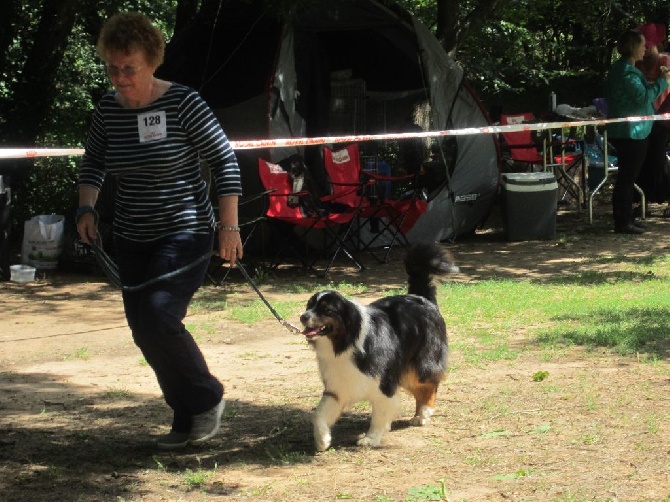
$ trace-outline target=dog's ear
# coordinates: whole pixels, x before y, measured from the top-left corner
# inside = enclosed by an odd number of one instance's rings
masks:
[[[317,300],[318,294],[315,294],[311,296],[307,302],[306,306],[306,310],[310,310],[313,309],[316,304]]]
[[[339,310],[344,325],[346,330],[346,337],[351,340],[355,339],[359,336],[362,326],[362,320],[363,320],[361,312],[357,305],[342,298],[342,305]]]

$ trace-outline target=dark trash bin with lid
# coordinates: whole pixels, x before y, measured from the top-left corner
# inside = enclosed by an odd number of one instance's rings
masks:
[[[538,240],[549,240],[555,238],[556,228],[556,217],[558,185],[554,174],[550,172],[528,172],[526,173],[507,173],[502,175],[502,203],[504,228],[507,239],[511,241]]]

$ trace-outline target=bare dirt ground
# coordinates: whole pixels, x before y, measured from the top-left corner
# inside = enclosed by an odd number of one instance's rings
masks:
[[[358,500],[545,501],[670,501],[670,362],[667,355],[655,362],[574,347],[549,360],[521,331],[514,336],[522,353],[517,359],[467,365],[458,349],[451,352],[451,375],[441,390],[434,420],[422,429],[407,425],[413,405],[407,397],[403,412],[379,449],[356,448],[356,437],[366,429],[370,410],[363,405],[345,414],[335,428],[333,449],[315,455],[309,416],[322,391],[313,354],[305,342],[271,319],[246,326],[217,313],[191,314],[187,318],[215,374],[225,383],[228,404],[221,433],[208,445],[175,453],[158,452],[150,438],[167,430],[170,417],[152,373],[133,344],[124,320],[119,291],[97,277],[50,273],[29,284],[1,283],[2,318],[0,336],[0,501],[204,501],[228,498],[270,500]],[[495,220],[475,235],[448,245],[462,271],[455,280],[476,281],[496,276],[544,279],[579,270],[619,271],[622,263],[592,258],[613,253],[637,258],[670,253],[670,221],[656,216],[648,219],[649,233],[634,237],[613,234],[606,216],[591,228],[586,214],[573,211],[560,213],[556,241],[507,242]],[[336,270],[329,280],[364,282],[370,287],[362,302],[403,286],[404,277],[396,262],[356,274],[346,267]],[[286,293],[294,275],[308,273],[292,269],[262,287],[271,302],[290,299],[302,304],[312,292]],[[205,293],[233,305],[238,299],[254,297],[253,291],[239,279],[222,288],[205,287]],[[444,311],[452,345],[458,346],[459,330]],[[540,370],[550,372],[547,381],[534,382],[531,376]],[[325,282],[314,277],[314,291]],[[290,320],[297,322],[298,308]]]

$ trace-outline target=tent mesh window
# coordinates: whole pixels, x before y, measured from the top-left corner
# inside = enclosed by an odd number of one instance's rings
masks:
[[[365,98],[366,88],[365,81],[361,79],[354,79],[350,80],[335,80],[331,81],[331,92],[330,129],[331,134],[357,134],[365,131]]]

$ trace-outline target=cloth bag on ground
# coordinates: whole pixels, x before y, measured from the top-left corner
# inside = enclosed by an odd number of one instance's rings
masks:
[[[62,251],[64,228],[64,216],[60,215],[38,215],[24,222],[24,233],[22,247],[22,263],[33,266],[39,269],[57,269],[59,258]]]

